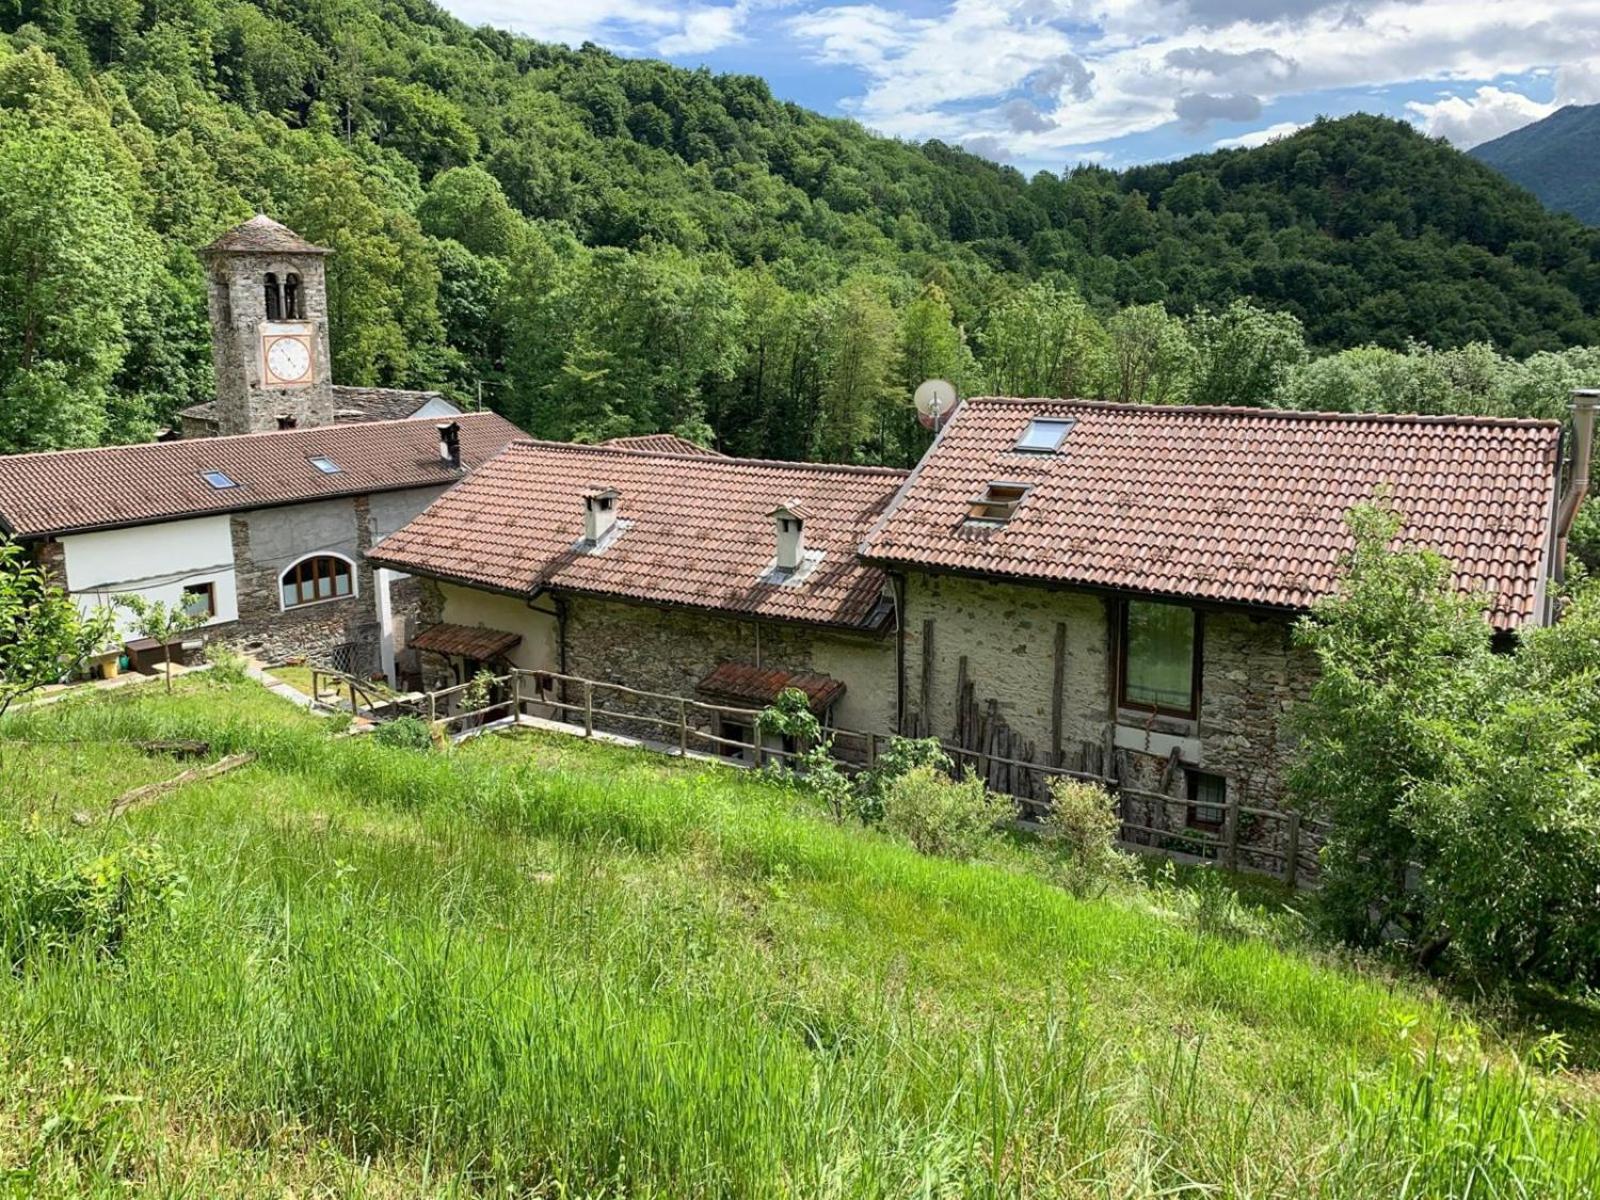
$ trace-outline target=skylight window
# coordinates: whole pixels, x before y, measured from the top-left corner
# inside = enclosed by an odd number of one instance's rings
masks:
[[[1012,482],[998,481],[988,484],[984,492],[971,500],[967,520],[971,522],[990,524],[1003,524],[1012,517],[1030,488],[1027,484]]]
[[[217,470],[208,470],[201,473],[203,479],[215,489],[221,490],[234,488],[240,486],[224,472]]]
[[[1038,453],[1052,453],[1058,450],[1076,422],[1071,418],[1033,418],[1015,446],[1015,450]]]
[[[340,473],[341,469],[334,461],[325,456],[314,456],[309,459],[310,463],[316,470],[329,475]]]

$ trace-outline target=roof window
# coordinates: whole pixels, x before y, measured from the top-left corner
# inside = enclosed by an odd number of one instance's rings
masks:
[[[1011,518],[1029,490],[1031,485],[1016,482],[999,481],[988,484],[984,492],[971,500],[967,520],[971,522],[1003,524]]]
[[[240,486],[225,473],[219,470],[209,470],[201,472],[202,478],[213,488],[219,490],[234,488]]]
[[[314,456],[309,459],[310,464],[321,473],[331,475],[341,473],[341,468],[332,460],[325,456]]]
[[[1029,423],[1014,448],[1019,451],[1039,453],[1052,453],[1058,450],[1076,423],[1074,418],[1033,418]]]

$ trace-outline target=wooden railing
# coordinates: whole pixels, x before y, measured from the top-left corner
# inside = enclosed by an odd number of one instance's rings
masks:
[[[475,720],[480,723],[523,716],[529,706],[544,708],[588,738],[606,721],[661,730],[660,748],[684,756],[712,747],[723,757],[748,754],[751,766],[793,760],[802,752],[764,744],[758,721],[763,710],[702,701],[579,676],[514,668],[507,674],[424,694],[421,708],[428,722],[446,727]],[[1225,817],[1219,832],[1190,828],[1165,828],[1132,819],[1132,804],[1143,802],[1158,811],[1189,804],[1187,798],[1136,788],[1104,775],[965,749],[946,739],[939,740],[958,771],[970,767],[983,777],[993,765],[1012,767],[1023,780],[1069,778],[1098,785],[1116,797],[1123,844],[1134,850],[1184,853],[1218,862],[1230,869],[1275,875],[1294,887],[1309,882],[1303,855],[1326,828],[1298,812],[1246,805],[1233,797],[1221,806]],[[849,772],[869,769],[895,735],[828,727],[835,751],[833,761]],[[716,728],[718,716],[729,717],[752,729],[750,740],[728,738],[694,724],[693,715],[701,715]],[[509,695],[468,711],[451,712],[452,703],[472,689],[509,689]],[[1241,841],[1241,824],[1246,818],[1279,825],[1281,839]],[[1011,794],[1028,820],[1048,813],[1049,802],[1036,796]],[[617,697],[657,706],[668,714],[638,710],[622,711],[597,703],[597,697]],[[1260,861],[1278,864],[1275,870],[1262,867]]]
[[[370,714],[392,707],[395,702],[394,697],[376,692],[366,683],[349,674],[332,668],[312,665],[311,670],[312,699],[318,704],[328,704],[328,697],[339,699],[347,695],[352,714],[361,713],[363,705]]]

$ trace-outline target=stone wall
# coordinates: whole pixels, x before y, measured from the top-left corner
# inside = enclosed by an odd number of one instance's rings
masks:
[[[836,725],[887,732],[892,728],[895,663],[894,636],[862,637],[792,624],[779,624],[583,597],[566,598],[567,674],[693,699],[697,682],[722,662],[737,661],[793,671],[819,671],[843,680],[847,690],[835,713]],[[677,705],[636,702],[634,710],[676,721]],[[639,722],[626,731],[669,742],[674,735],[669,730]],[[712,715],[691,708],[690,721],[696,729],[711,731]],[[604,708],[621,708],[621,698],[601,690],[595,703]],[[613,721],[610,726],[624,728],[630,723]]]
[[[1315,682],[1315,663],[1293,644],[1288,617],[1214,608],[1201,612],[1202,654],[1199,719],[1184,720],[1117,709],[1112,692],[1120,600],[1090,593],[916,573],[906,578],[905,625],[906,710],[909,719],[922,714],[925,694],[927,731],[948,739],[954,734],[958,663],[964,655],[980,708],[993,707],[1011,729],[1034,744],[1036,762],[1052,759],[1053,696],[1058,638],[1063,649],[1059,763],[1067,768],[1111,774],[1127,786],[1173,797],[1168,804],[1126,799],[1125,819],[1160,830],[1182,832],[1188,823],[1187,768],[1223,777],[1229,799],[1253,808],[1282,809],[1289,747],[1284,718]],[[1241,846],[1281,849],[1287,822],[1260,817],[1241,821]],[[928,691],[923,690],[925,635],[931,629],[933,642]],[[1257,865],[1276,870],[1277,864],[1263,856]]]
[[[215,410],[217,431],[224,435],[277,430],[279,416],[291,417],[301,428],[331,424],[335,414],[332,386],[324,265],[322,255],[215,254],[208,263],[210,314],[217,395]],[[281,281],[290,273],[299,275],[302,319],[282,324],[308,326],[314,347],[313,383],[297,388],[262,388],[261,326],[266,320],[265,277],[270,271]]]

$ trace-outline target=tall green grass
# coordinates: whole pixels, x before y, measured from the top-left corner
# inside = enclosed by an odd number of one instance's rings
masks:
[[[27,714],[3,727],[8,738],[54,736],[87,790],[103,794],[132,760],[67,739],[208,736],[219,753],[255,749],[258,763],[109,825],[78,829],[60,816],[59,776],[18,769],[3,816],[12,826],[36,811],[74,854],[153,844],[183,873],[183,894],[108,956],[87,943],[32,957],[0,984],[0,1105],[0,1169],[19,1195],[257,1193],[681,1196],[1594,1196],[1600,1174],[1600,1126],[1568,1081],[1533,1070],[1431,995],[1388,978],[1256,940],[1212,936],[1138,898],[1082,903],[1020,872],[935,861],[797,808],[792,794],[744,774],[529,740],[428,755],[345,738],[252,688],[191,684],[177,695]],[[21,766],[53,751],[12,741],[3,761]]]

